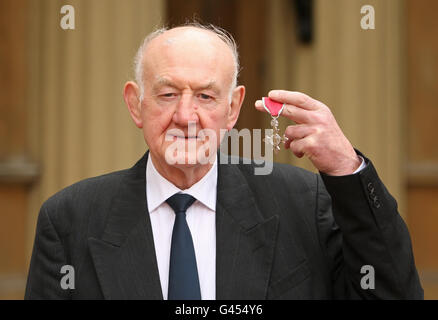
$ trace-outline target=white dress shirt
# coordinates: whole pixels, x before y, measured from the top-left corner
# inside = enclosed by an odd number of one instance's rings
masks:
[[[146,194],[152,229],[163,297],[167,301],[171,241],[175,215],[174,211],[165,201],[175,194],[181,192],[192,196],[197,199],[186,211],[187,223],[191,233],[193,241],[197,265],[202,300],[214,300],[216,292],[216,238],[215,217],[217,186],[217,157],[212,167],[202,179],[188,189],[181,190],[159,174],[149,155],[146,168]]]
[[[149,155],[146,170],[147,187],[146,187],[148,208],[151,222],[163,298],[167,301],[170,254],[172,233],[175,217],[174,211],[165,201],[173,195],[180,192],[193,196],[196,200],[188,209],[186,213],[187,221],[193,240],[199,279],[202,300],[214,300],[216,291],[216,239],[215,216],[217,185],[217,157],[212,167],[202,179],[188,189],[181,190],[159,174]],[[353,174],[362,171],[366,166],[364,159],[360,157],[362,161],[361,165]]]

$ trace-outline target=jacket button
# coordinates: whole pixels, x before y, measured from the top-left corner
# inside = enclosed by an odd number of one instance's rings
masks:
[[[381,204],[379,200],[377,198],[374,202],[375,209],[376,207],[377,209],[381,207]]]
[[[378,198],[374,193],[370,193],[369,197],[374,203],[377,199],[378,201]]]

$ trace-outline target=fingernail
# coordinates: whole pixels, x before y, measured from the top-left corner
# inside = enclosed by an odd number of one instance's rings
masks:
[[[271,90],[268,95],[270,98],[274,99],[274,100],[279,98],[280,97],[280,93],[279,90]]]

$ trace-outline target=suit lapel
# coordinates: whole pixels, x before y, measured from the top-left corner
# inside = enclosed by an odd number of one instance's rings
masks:
[[[257,205],[253,194],[237,165],[222,164],[218,166],[218,186],[216,216],[217,244],[216,281],[216,299],[266,299],[274,254],[278,224],[277,207],[274,207],[271,216],[267,218],[263,217]]]
[[[216,215],[216,243],[217,248],[216,269],[216,299],[266,299],[270,278],[278,228],[278,206],[274,204],[269,217],[263,217],[246,180],[237,165],[219,164]],[[121,179],[119,192],[113,201],[106,226],[101,238],[88,238],[90,251],[105,299],[163,299],[160,282],[150,219],[146,199],[146,176],[145,171],[148,153]]]
[[[113,201],[104,232],[100,239],[89,238],[89,247],[105,299],[162,299],[162,295],[153,239],[151,224],[146,201],[146,175],[145,171],[148,153],[141,160],[122,177],[119,191]]]

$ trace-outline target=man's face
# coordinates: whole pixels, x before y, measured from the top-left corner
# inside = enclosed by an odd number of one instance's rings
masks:
[[[214,154],[205,154],[210,157],[214,155],[221,139],[220,135],[221,131],[230,130],[235,124],[242,101],[235,97],[237,90],[231,91],[231,87],[234,74],[234,61],[232,53],[226,44],[211,32],[189,28],[177,28],[166,32],[151,41],[144,52],[143,67],[144,98],[141,104],[141,113],[144,137],[149,147],[153,160],[158,161],[162,166],[166,160],[166,150],[177,144],[185,146],[183,155],[184,163],[178,166],[188,167],[200,164],[193,162],[201,148],[207,150],[214,146]],[[204,138],[199,133],[206,128],[215,133],[216,139]],[[238,111],[233,105],[238,104]],[[210,148],[206,148],[206,144],[210,144]],[[181,153],[178,160],[181,161]]]

